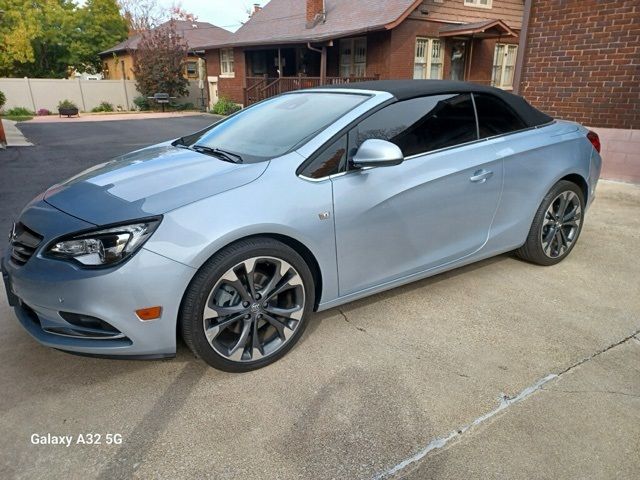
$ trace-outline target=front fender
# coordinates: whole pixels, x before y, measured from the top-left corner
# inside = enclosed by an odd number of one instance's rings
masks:
[[[338,285],[333,214],[332,188],[330,180],[319,182],[308,182],[291,173],[291,168],[285,168],[284,161],[282,167],[270,166],[262,177],[249,184],[185,206],[165,214],[163,222],[145,245],[147,249],[194,268],[198,269],[217,252],[237,240],[256,235],[280,235],[288,237],[304,245],[314,256],[319,266],[323,281],[322,301],[334,299],[338,294]],[[319,214],[329,212],[329,218],[321,218]]]

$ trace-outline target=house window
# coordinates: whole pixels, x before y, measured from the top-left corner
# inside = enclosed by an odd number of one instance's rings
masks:
[[[492,85],[500,88],[511,89],[513,85],[513,82],[518,45],[496,44],[494,56],[492,75]]]
[[[464,0],[464,5],[467,6],[482,8],[492,8],[492,0]]]
[[[221,76],[234,77],[234,54],[233,49],[220,49]]]
[[[443,66],[444,50],[442,41],[438,39],[426,38],[417,38],[416,43],[414,65],[414,79],[443,79]]]
[[[197,62],[193,61],[188,61],[186,64],[186,73],[188,77],[196,77],[198,73],[197,72]]]
[[[366,37],[340,40],[340,76],[345,77],[355,76],[356,77],[363,77],[366,73],[366,60],[367,50]]]

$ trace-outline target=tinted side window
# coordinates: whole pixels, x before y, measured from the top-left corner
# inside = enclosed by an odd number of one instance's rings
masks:
[[[479,94],[474,94],[474,99],[478,115],[480,138],[484,138],[492,136],[499,135],[523,129],[527,127],[520,117],[507,105],[500,99],[491,95]]]
[[[341,166],[346,162],[347,144],[347,135],[344,135],[326,148],[309,164],[305,168],[301,173],[308,178],[322,178],[339,172]]]
[[[366,119],[359,125],[357,142],[358,146],[366,140],[372,138],[388,140],[398,145],[406,156],[423,153],[472,141],[477,139],[477,133],[475,115],[470,94],[450,94],[417,98],[393,104],[383,109]]]

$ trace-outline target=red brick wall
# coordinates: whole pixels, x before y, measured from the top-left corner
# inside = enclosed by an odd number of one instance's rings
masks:
[[[439,31],[442,26],[442,23],[418,20],[409,18],[403,22],[391,32],[391,39],[389,50],[394,53],[387,56],[389,64],[388,77],[383,76],[380,78],[403,79],[413,79],[416,38],[421,37],[439,38]],[[468,80],[489,84],[491,80],[491,75],[495,44],[497,40],[481,40],[475,39],[473,43],[473,51],[467,50],[467,61],[471,55],[471,68]],[[444,39],[445,45],[443,78],[449,78],[451,63],[451,41]],[[517,43],[517,39],[509,37],[499,41],[503,43]],[[467,48],[471,48],[470,42]]]
[[[367,40],[367,76],[378,75],[380,79],[390,79],[390,74],[391,42],[392,32],[387,31],[373,33],[368,35]]]
[[[518,44],[518,38],[512,37],[505,37],[494,39],[473,39],[472,50],[467,54],[471,56],[470,74],[465,80],[486,85],[491,85],[493,63],[496,43],[511,44]],[[449,57],[451,53],[447,51]]]
[[[323,0],[297,0],[300,1],[306,1],[306,19],[307,23],[311,23],[315,19],[318,14],[322,13],[323,7]]]
[[[392,30],[391,39],[390,71],[390,78],[395,79],[409,79],[413,78],[414,72],[414,65],[416,37],[421,36],[432,37],[437,38],[439,30],[443,24],[433,22],[408,19]],[[445,63],[448,61],[445,54]]]
[[[595,127],[624,128],[640,128],[640,5],[638,0],[534,0],[532,8],[520,92],[533,104],[551,115],[576,121]]]
[[[234,64],[235,76],[231,78],[220,77],[220,57],[218,49],[212,50],[207,50],[205,58],[207,67],[207,76],[218,76],[218,89],[219,97],[224,97],[240,104],[244,104],[244,88],[245,66],[245,58],[243,50],[239,48],[234,48]]]

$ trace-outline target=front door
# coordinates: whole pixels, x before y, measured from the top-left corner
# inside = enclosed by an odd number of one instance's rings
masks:
[[[352,171],[333,178],[334,205],[340,296],[347,295],[454,261],[478,251],[486,242],[493,217],[498,205],[502,182],[502,161],[496,158],[495,150],[486,142],[475,142],[477,134],[474,112],[469,95],[442,95],[396,103],[365,119],[351,136],[350,143],[360,144],[368,138],[381,138],[395,142],[407,157],[401,165]]]
[[[451,62],[450,79],[453,80],[464,81],[465,77],[466,56],[467,42],[462,40],[455,40],[452,42],[451,55]]]
[[[212,108],[218,101],[218,76],[208,76],[209,94],[209,107]]]

